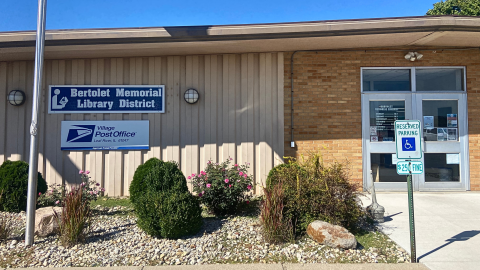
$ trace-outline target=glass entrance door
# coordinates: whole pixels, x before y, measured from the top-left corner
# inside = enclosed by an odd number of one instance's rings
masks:
[[[363,175],[364,188],[370,188],[370,172],[377,189],[381,190],[406,191],[406,176],[401,176],[396,173],[396,159],[394,139],[394,120],[419,120],[422,124],[422,141],[424,173],[412,176],[414,190],[469,190],[468,132],[465,67],[361,67],[362,117]]]
[[[467,144],[468,140],[467,123],[466,102],[464,94],[416,94],[417,119],[421,121],[422,125],[424,153],[423,157],[424,169],[424,174],[419,175],[418,184],[418,190],[465,190],[467,186],[466,183],[469,178]]]
[[[418,191],[431,190],[465,190],[468,186],[468,142],[466,101],[465,94],[447,94],[443,93],[427,94],[411,93],[413,94],[366,94],[362,96],[362,103],[363,125],[362,132],[364,152],[363,156],[364,188],[368,187],[367,179],[369,179],[371,170],[376,189],[388,191],[395,191],[406,190],[406,176],[396,174],[396,162],[394,130],[394,120],[419,119],[422,125],[422,148],[424,152],[421,160],[424,165],[424,174],[413,176],[414,189]]]
[[[411,94],[367,94],[362,96],[362,104],[363,116],[362,120],[363,128],[363,164],[364,180],[369,180],[371,170],[376,188],[380,190],[401,190],[406,189],[406,177],[396,174],[396,165],[394,123],[397,120],[412,119],[414,107],[412,105],[412,98]],[[364,181],[364,187],[368,188],[369,183]]]

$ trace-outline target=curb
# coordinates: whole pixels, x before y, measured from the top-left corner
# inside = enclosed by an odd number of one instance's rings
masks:
[[[221,264],[199,265],[160,266],[129,266],[107,267],[95,267],[95,270],[113,270],[111,269],[120,270],[241,270],[245,269],[254,270],[428,270],[430,269],[421,263],[414,264],[405,263],[401,264]],[[69,267],[67,268],[54,268],[60,270],[84,270],[91,267]],[[23,270],[42,269],[44,268],[15,268],[18,270]],[[3,267],[0,270],[5,270]]]

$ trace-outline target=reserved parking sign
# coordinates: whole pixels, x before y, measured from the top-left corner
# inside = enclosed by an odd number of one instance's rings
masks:
[[[395,123],[395,133],[396,149],[397,159],[422,159],[421,138],[421,129],[420,131],[421,124],[419,120],[396,120]]]

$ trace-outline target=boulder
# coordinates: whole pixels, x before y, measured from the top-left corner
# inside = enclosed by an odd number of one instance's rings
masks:
[[[355,236],[346,229],[340,226],[330,224],[326,222],[320,221],[314,221],[308,225],[307,229],[307,233],[311,238],[319,243],[335,248],[352,249],[356,248],[357,242]]]
[[[44,237],[57,233],[59,229],[58,222],[55,220],[54,211],[61,217],[62,209],[61,207],[43,207],[45,208],[40,208],[36,210],[35,225],[35,232],[34,234],[39,236]]]

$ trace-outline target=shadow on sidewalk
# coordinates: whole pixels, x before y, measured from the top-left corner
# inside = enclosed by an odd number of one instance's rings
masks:
[[[387,216],[384,217],[384,222],[388,222],[393,220],[391,217],[404,213],[402,212],[398,212],[398,213]]]
[[[426,253],[419,257],[418,256],[418,261],[419,261],[423,258],[443,248],[455,242],[464,241],[466,241],[479,234],[480,234],[480,231],[476,230],[471,230],[473,231],[465,231],[458,234],[445,241],[448,242]]]

